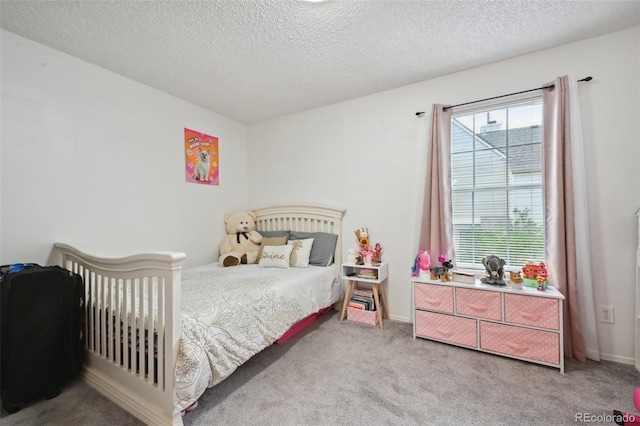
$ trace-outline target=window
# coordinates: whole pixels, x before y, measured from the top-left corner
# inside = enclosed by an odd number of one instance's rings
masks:
[[[545,253],[544,238],[544,212],[542,170],[542,98],[538,97],[497,106],[454,112],[451,125],[451,160],[454,240],[457,266],[461,268],[483,268],[482,260],[486,255],[495,254],[506,260],[508,267],[519,268],[530,261],[543,261]]]

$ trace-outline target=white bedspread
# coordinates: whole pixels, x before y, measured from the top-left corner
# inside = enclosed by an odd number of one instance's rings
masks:
[[[293,324],[311,314],[338,301],[341,296],[341,280],[336,267],[278,268],[261,268],[256,265],[243,265],[223,268],[216,263],[183,271],[181,292],[182,296],[182,334],[176,370],[176,410],[182,410],[197,400],[207,387],[212,387],[226,378],[239,366],[283,335]]]

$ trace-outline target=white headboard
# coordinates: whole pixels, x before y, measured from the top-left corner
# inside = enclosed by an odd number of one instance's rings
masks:
[[[345,209],[336,208],[318,205],[306,204],[281,204],[258,208],[251,209],[256,215],[256,229],[259,231],[289,230],[301,232],[324,232],[338,235],[334,256],[334,263],[340,268],[342,261],[342,219],[346,211]]]

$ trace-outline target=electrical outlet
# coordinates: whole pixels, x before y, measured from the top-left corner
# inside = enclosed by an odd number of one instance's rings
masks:
[[[614,307],[612,306],[600,306],[600,308],[599,312],[600,318],[599,322],[604,323],[611,323],[611,324],[615,323]]]

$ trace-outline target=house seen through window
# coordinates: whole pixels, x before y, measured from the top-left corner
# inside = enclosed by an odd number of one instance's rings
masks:
[[[473,109],[454,113],[451,122],[451,162],[454,240],[457,266],[461,268],[483,269],[482,258],[493,253],[506,260],[508,268],[518,269],[530,261],[542,262],[545,256],[542,157],[542,101],[541,96],[498,106]]]

